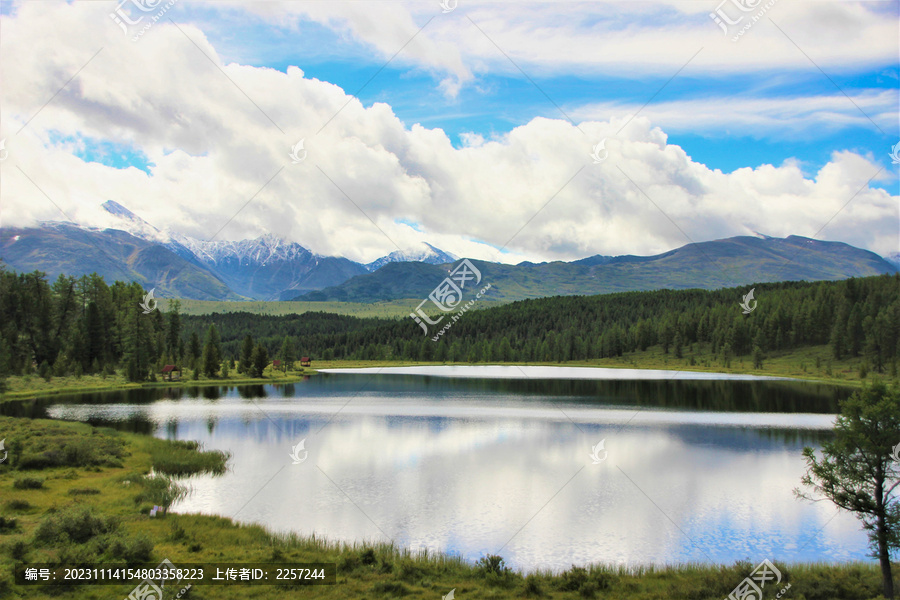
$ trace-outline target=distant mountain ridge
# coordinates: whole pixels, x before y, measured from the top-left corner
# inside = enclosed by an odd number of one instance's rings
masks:
[[[427,297],[459,258],[425,242],[417,249],[399,250],[365,265],[345,258],[317,255],[300,245],[269,234],[251,240],[229,241],[206,241],[156,228],[120,204],[109,200],[102,207],[117,219],[115,228],[101,229],[63,222],[47,222],[33,228],[0,228],[0,259],[17,271],[43,270],[52,277],[96,272],[108,280],[136,281],[148,288],[157,287],[157,296],[212,300],[323,300],[366,302]],[[618,291],[723,287],[779,280],[829,280],[897,272],[900,267],[900,252],[885,259],[871,252],[837,242],[826,242],[795,236],[780,239],[757,234],[687,245],[655,256],[593,256],[570,262],[523,263],[512,265],[472,260],[492,288],[486,297],[504,301],[559,295],[598,294]]]
[[[70,223],[46,222],[35,228],[2,230],[2,259],[16,270],[42,270],[55,277],[60,273],[78,275],[96,271],[108,280],[123,279],[158,288],[161,293],[196,299],[215,300],[257,299],[262,300],[284,300],[306,292],[337,285],[355,276],[375,271],[385,264],[402,261],[425,261],[436,264],[453,261],[456,257],[429,244],[406,252],[397,251],[366,265],[341,257],[317,255],[299,244],[283,240],[270,233],[251,240],[229,241],[222,240],[206,241],[159,229],[117,202],[109,200],[101,206],[117,219],[116,227],[104,230]],[[150,247],[155,248],[156,257],[151,267],[135,260],[137,256],[145,257]]]
[[[594,256],[572,262],[524,263],[510,265],[472,260],[482,274],[482,284],[491,283],[485,298],[504,301],[560,295],[588,295],[614,292],[693,288],[710,289],[784,280],[833,280],[898,272],[898,268],[874,253],[839,242],[830,242],[795,236],[784,238],[740,236],[718,240],[691,244],[654,256]],[[426,297],[446,276],[450,268],[416,263],[401,263],[387,266],[371,274],[357,276],[337,286],[301,295],[296,300],[371,302]]]

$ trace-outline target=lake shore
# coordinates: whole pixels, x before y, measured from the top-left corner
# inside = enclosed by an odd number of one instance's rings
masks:
[[[453,363],[430,361],[406,361],[316,360],[314,368],[302,368],[284,373],[267,369],[263,378],[250,378],[236,373],[226,378],[211,379],[201,375],[198,379],[185,378],[171,382],[165,381],[127,382],[120,372],[113,376],[87,375],[80,377],[52,377],[48,382],[36,375],[7,377],[6,391],[0,395],[0,402],[75,393],[168,387],[222,386],[248,384],[276,384],[297,382],[320,371],[339,369],[370,369],[390,367],[478,366],[578,367],[613,369],[631,369],[643,371],[666,371],[679,373],[678,379],[691,379],[693,374],[724,375],[726,379],[741,375],[769,378],[785,378],[844,386],[859,387],[867,380],[859,377],[851,361],[845,361],[834,365],[830,376],[821,368],[813,368],[815,364],[826,364],[821,355],[827,352],[825,346],[767,361],[763,369],[746,368],[740,359],[735,359],[730,368],[713,362],[690,365],[687,360],[674,358],[652,349],[638,355],[588,361],[518,363]],[[880,376],[873,372],[872,378]]]
[[[74,556],[93,561],[116,562],[98,535],[81,542],[47,543],[45,523],[57,514],[73,515],[89,513],[95,519],[114,519],[121,541],[141,540],[150,563],[167,558],[175,564],[226,562],[336,562],[338,585],[310,588],[305,592],[316,598],[400,597],[433,598],[445,595],[453,588],[459,598],[575,598],[612,597],[630,600],[669,598],[725,598],[752,570],[756,563],[742,562],[733,565],[687,564],[668,566],[583,565],[554,573],[542,571],[523,573],[506,569],[501,558],[489,556],[475,565],[454,556],[434,552],[416,553],[388,544],[363,543],[343,544],[312,536],[275,534],[257,525],[240,524],[225,517],[177,513],[151,519],[147,513],[150,505],[159,502],[144,487],[142,476],[152,468],[186,474],[219,469],[218,460],[184,444],[77,423],[0,417],[0,429],[6,437],[10,458],[0,469],[4,519],[0,539],[0,594],[19,599],[46,597],[46,588],[14,585],[10,576],[14,561],[29,563],[48,562]],[[881,580],[876,563],[785,564],[770,556],[783,576],[779,588],[790,584],[791,596],[810,600],[832,598],[876,598]],[[283,598],[286,591],[273,586],[233,586],[191,590],[196,598]],[[47,449],[47,440],[66,445],[82,442],[90,445],[89,453],[73,454],[52,465],[33,460],[34,452]],[[76,597],[97,600],[116,594],[126,597],[133,585],[79,587]],[[30,487],[18,484],[25,479],[41,482]]]

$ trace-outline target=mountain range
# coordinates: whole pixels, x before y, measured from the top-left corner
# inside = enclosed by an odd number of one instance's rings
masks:
[[[512,265],[475,260],[471,261],[481,274],[481,285],[492,284],[485,298],[502,301],[561,295],[587,295],[627,291],[700,288],[711,289],[785,280],[833,280],[898,272],[898,267],[874,253],[839,242],[822,241],[798,236],[779,238],[759,235],[735,237],[691,244],[654,256],[594,256],[571,262],[520,263]],[[373,273],[354,277],[339,285],[301,295],[296,300],[369,302],[413,298],[424,299],[448,274],[450,264],[441,266],[418,263],[396,263],[387,265]]]
[[[369,264],[361,264],[345,258],[318,255],[298,244],[267,234],[252,240],[228,241],[204,241],[157,228],[117,202],[107,200],[102,207],[118,219],[115,228],[99,229],[66,222],[43,222],[36,228],[0,228],[0,259],[17,271],[42,270],[54,279],[58,274],[77,275],[96,272],[108,280],[136,281],[149,288],[156,288],[160,295],[209,300],[285,300],[306,292],[339,284],[355,276],[371,272],[390,262],[407,261],[440,264],[454,261],[456,257],[429,244],[404,252],[396,251]]]
[[[110,280],[136,281],[147,288],[156,288],[158,296],[211,300],[287,300],[367,302],[427,297],[459,258],[428,243],[404,252],[399,250],[366,265],[341,257],[318,255],[296,243],[269,234],[247,241],[204,241],[155,227],[120,204],[109,200],[102,207],[117,219],[114,228],[101,229],[68,222],[45,222],[34,228],[0,228],[0,258],[6,265],[19,272],[44,271],[53,279],[60,274],[75,276],[95,272]],[[514,265],[472,260],[483,276],[481,285],[492,284],[486,297],[504,301],[555,295],[595,294],[621,291],[669,288],[715,288],[781,280],[830,280],[898,272],[900,253],[885,259],[873,253],[839,242],[827,242],[796,236],[777,238],[760,235],[737,237],[691,244],[655,256],[594,256],[571,262],[521,263]]]

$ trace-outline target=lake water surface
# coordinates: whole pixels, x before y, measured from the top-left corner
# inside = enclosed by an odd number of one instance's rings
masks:
[[[226,476],[190,478],[194,493],[173,510],[217,514],[277,529],[344,540],[392,540],[400,546],[451,552],[473,561],[486,554],[501,554],[513,567],[561,569],[589,562],[648,563],[760,561],[765,558],[790,561],[866,559],[866,537],[853,517],[824,502],[813,504],[795,499],[792,492],[804,471],[801,448],[827,440],[839,399],[849,394],[844,389],[788,380],[672,380],[649,374],[650,379],[586,379],[561,371],[527,370],[514,380],[508,369],[503,371],[465,368],[422,375],[377,372],[321,374],[295,384],[144,390],[90,394],[7,405],[4,413],[89,421],[173,439],[196,439],[208,448],[229,450],[234,456]],[[295,465],[291,449],[303,440],[304,446]]]

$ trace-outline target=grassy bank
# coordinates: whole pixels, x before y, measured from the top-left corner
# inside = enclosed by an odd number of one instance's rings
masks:
[[[490,364],[600,367],[607,368],[658,369],[680,371],[709,372],[787,377],[843,385],[856,386],[875,378],[897,379],[890,373],[861,372],[862,359],[834,360],[829,346],[814,346],[795,351],[773,354],[764,358],[762,367],[754,367],[752,358],[748,356],[731,358],[725,363],[720,356],[708,352],[698,344],[691,350],[686,350],[680,358],[671,353],[665,353],[658,345],[641,352],[627,353],[621,357],[565,362],[495,363]],[[315,361],[316,369],[406,366],[448,364],[470,365],[474,363],[448,363],[405,361],[367,361],[345,360],[323,361]]]
[[[682,371],[712,372],[789,377],[841,385],[858,386],[864,382],[879,377],[897,380],[897,374],[861,371],[862,358],[835,360],[828,346],[814,346],[795,351],[773,354],[764,358],[762,366],[756,368],[750,356],[730,358],[727,362],[696,344],[693,349],[687,349],[682,357],[677,357],[672,353],[664,353],[658,345],[641,352],[628,353],[620,357],[582,361],[531,363],[477,363],[490,364],[605,367],[611,368],[658,369]],[[0,395],[0,401],[70,393],[158,387],[177,387],[295,382],[316,373],[318,369],[336,368],[383,367],[450,364],[469,365],[474,363],[449,363],[409,361],[315,360],[313,368],[298,368],[285,373],[267,368],[264,378],[249,378],[234,372],[229,377],[212,379],[201,376],[195,380],[189,377],[173,382],[161,381],[138,383],[127,382],[121,372],[111,376],[89,375],[78,377],[55,377],[45,380],[38,376],[13,376],[6,379],[6,392]]]
[[[15,561],[28,563],[47,562],[156,562],[166,558],[177,564],[205,562],[335,562],[338,566],[338,584],[292,591],[272,586],[195,586],[183,597],[200,599],[277,598],[440,598],[454,588],[456,598],[504,599],[521,598],[601,598],[636,600],[683,598],[700,600],[724,598],[748,575],[754,564],[626,568],[600,565],[572,568],[562,573],[539,572],[524,574],[507,569],[500,558],[486,557],[476,565],[442,554],[414,554],[391,545],[341,544],[313,537],[273,534],[258,526],[236,524],[228,519],[210,516],[169,514],[161,518],[148,517],[150,505],[167,503],[187,491],[168,479],[145,477],[151,468],[163,475],[222,472],[227,456],[203,451],[190,443],[176,443],[74,423],[0,417],[0,424],[10,456],[0,469],[0,597],[23,599],[55,598],[102,599],[126,597],[133,586],[82,586],[66,590],[13,585],[10,574]],[[877,597],[881,578],[875,564],[784,564],[776,562],[790,588],[788,597],[800,600],[867,600]]]
[[[95,375],[52,377],[46,380],[36,375],[24,376],[14,376],[6,378],[6,391],[0,395],[0,401],[75,393],[150,388],[173,387],[187,387],[246,384],[289,383],[302,380],[316,371],[301,368],[285,373],[281,371],[273,371],[270,366],[266,371],[264,378],[251,378],[234,372],[227,377],[208,378],[202,375],[197,379],[186,377],[176,381],[166,381],[160,380],[136,383],[127,381],[121,372],[109,376]]]

